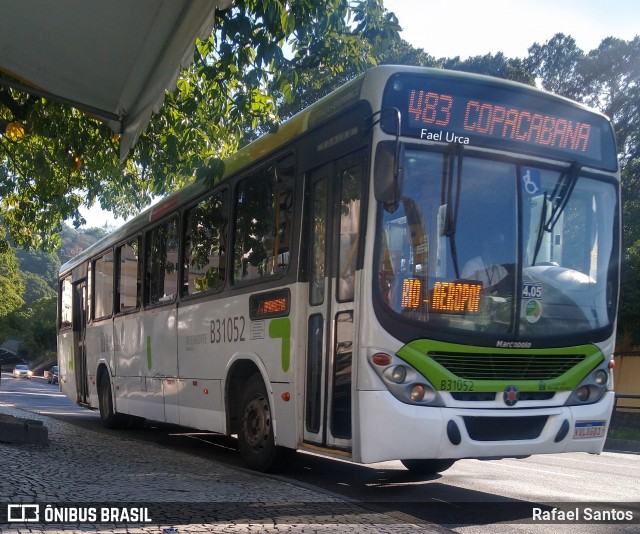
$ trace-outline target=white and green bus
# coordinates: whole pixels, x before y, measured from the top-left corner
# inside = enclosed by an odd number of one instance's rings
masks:
[[[60,271],[58,356],[61,390],[76,402],[99,410],[106,427],[119,427],[147,419],[236,436],[243,460],[255,470],[273,469],[286,451],[309,450],[365,463],[400,459],[408,469],[425,473],[442,471],[461,458],[511,457],[573,451],[602,452],[614,401],[612,373],[620,262],[620,183],[613,130],[608,118],[568,100],[527,86],[493,78],[441,70],[386,66],[366,72],[225,161],[224,176],[209,186],[198,181],[158,203],[63,266]]]

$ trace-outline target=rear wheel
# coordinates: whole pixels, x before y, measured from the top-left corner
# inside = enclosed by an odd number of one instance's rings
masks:
[[[413,473],[423,475],[432,475],[443,472],[452,466],[456,460],[446,459],[410,459],[408,460],[401,460],[402,464],[410,471]]]
[[[283,458],[289,450],[276,446],[272,422],[272,414],[266,389],[260,374],[253,374],[245,384],[241,402],[242,423],[238,434],[238,445],[240,454],[244,462],[252,469],[263,472],[272,470],[278,467]]]
[[[122,428],[123,424],[123,417],[115,412],[111,390],[110,378],[107,372],[102,372],[98,385],[99,405],[100,414],[103,426],[110,429]]]

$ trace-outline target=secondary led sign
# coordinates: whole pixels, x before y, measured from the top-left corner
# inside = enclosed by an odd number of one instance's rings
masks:
[[[264,319],[268,318],[283,317],[289,315],[290,299],[290,293],[288,289],[264,293],[251,295],[249,301],[249,310],[251,320]]]
[[[479,309],[481,291],[483,286],[482,282],[465,280],[461,281],[445,282],[441,281],[435,282],[431,295],[429,310],[440,313],[478,313]],[[423,297],[421,280],[416,278],[403,279],[401,302],[401,307],[406,310],[420,308],[423,302],[428,302]]]
[[[436,282],[433,289],[431,304],[431,310],[442,313],[475,313],[479,312],[480,294],[483,286],[482,282],[466,281],[458,281],[454,282]]]

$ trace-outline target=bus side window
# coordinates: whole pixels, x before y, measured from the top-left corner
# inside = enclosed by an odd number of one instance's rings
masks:
[[[154,228],[147,233],[146,244],[145,300],[148,305],[171,302],[175,299],[178,283],[178,228],[177,217],[174,217],[164,223]]]
[[[342,182],[340,214],[339,273],[338,300],[343,302],[353,300],[355,292],[355,275],[357,264],[360,235],[361,203],[361,179],[362,169],[360,165],[342,171]]]
[[[70,276],[63,279],[60,283],[60,290],[59,305],[60,307],[58,316],[59,318],[59,326],[60,330],[68,329],[72,327],[72,303],[73,299],[72,286],[72,280]]]
[[[236,227],[233,251],[233,283],[260,279],[285,273],[290,261],[290,245],[293,216],[294,178],[292,158],[288,157],[262,168],[238,182],[235,201],[236,211]]]
[[[139,309],[141,304],[141,276],[140,235],[131,239],[124,244],[117,248],[116,254],[118,271],[117,274],[117,301],[116,312],[123,313]]]
[[[110,317],[112,313],[113,303],[114,252],[107,252],[93,262],[93,270],[94,304],[93,317],[96,319]]]
[[[222,289],[225,283],[226,275],[225,269],[226,263],[228,215],[228,191],[225,189],[205,199],[187,212],[185,232],[183,293],[189,295]]]

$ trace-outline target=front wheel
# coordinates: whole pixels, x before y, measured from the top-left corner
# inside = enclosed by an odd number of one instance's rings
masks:
[[[421,475],[434,475],[442,472],[450,468],[454,464],[456,460],[448,459],[410,459],[406,460],[401,460],[402,463],[410,472]]]
[[[243,461],[252,469],[263,472],[270,471],[276,468],[288,450],[276,445],[272,422],[272,414],[266,389],[260,374],[255,374],[249,378],[245,385],[241,403],[242,422],[238,437],[238,448]]]

